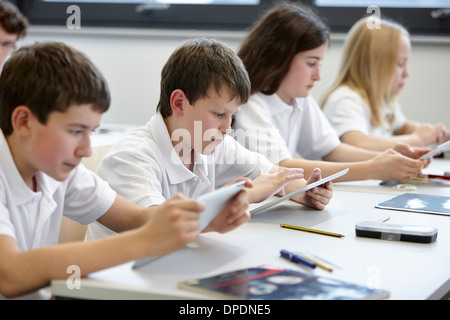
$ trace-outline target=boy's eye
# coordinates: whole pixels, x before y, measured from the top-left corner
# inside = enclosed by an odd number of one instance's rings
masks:
[[[72,135],[77,136],[75,135],[79,135],[84,132],[83,131],[82,129],[68,129],[68,132]]]
[[[224,115],[224,113],[215,113],[215,116],[220,118],[221,117],[225,116]]]

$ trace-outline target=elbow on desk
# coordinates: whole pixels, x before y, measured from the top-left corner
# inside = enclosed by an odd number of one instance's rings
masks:
[[[30,288],[25,288],[22,282],[13,276],[13,272],[2,269],[0,272],[0,294],[4,297],[9,299],[12,298],[16,298],[23,295],[30,293]]]
[[[17,285],[8,280],[1,278],[0,281],[0,294],[6,298],[15,298],[23,294],[24,294]]]

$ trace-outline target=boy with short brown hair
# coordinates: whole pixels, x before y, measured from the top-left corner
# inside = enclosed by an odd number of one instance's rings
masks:
[[[248,190],[248,203],[261,202],[285,187],[288,193],[320,178],[320,170],[316,170],[306,182],[303,178],[303,170],[299,168],[282,168],[275,166],[262,155],[251,151],[242,146],[230,136],[231,122],[242,104],[246,102],[250,93],[250,84],[248,75],[242,62],[233,50],[219,40],[199,38],[183,42],[171,55],[162,70],[160,99],[156,114],[143,126],[131,132],[113,146],[98,167],[97,173],[107,181],[117,192],[131,201],[144,206],[158,205],[179,192],[194,198],[223,186],[241,177],[245,177],[252,180],[252,188]],[[317,187],[292,199],[315,209],[323,210],[332,197],[332,184],[328,182],[325,186]],[[103,237],[112,233],[96,223],[88,227],[88,239]]]
[[[109,107],[110,97],[106,81],[98,70],[85,55],[62,43],[48,42],[19,48],[6,63],[0,78],[0,151],[0,299],[5,297],[50,298],[49,294],[41,289],[53,279],[67,278],[67,268],[72,265],[78,265],[82,276],[89,273],[133,260],[170,253],[197,239],[199,235],[199,216],[204,207],[201,203],[177,195],[159,206],[144,208],[130,202],[118,195],[100,178],[80,164],[82,158],[91,155],[90,134],[98,125],[102,115]],[[113,237],[87,243],[73,243],[57,245],[62,215],[86,225],[97,220],[117,232],[129,230]],[[244,215],[247,208],[247,194],[243,192],[235,200],[236,216]]]

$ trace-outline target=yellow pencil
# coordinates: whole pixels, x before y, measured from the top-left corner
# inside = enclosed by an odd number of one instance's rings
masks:
[[[331,272],[334,270],[331,267],[327,266],[324,264],[308,256],[306,256],[299,254],[301,257],[315,264],[316,264],[316,266],[321,268],[329,272]]]
[[[295,226],[286,224],[280,224],[280,227],[297,230],[321,234],[330,236],[339,237],[343,237],[345,236],[341,234],[324,231],[313,229],[302,227]]]

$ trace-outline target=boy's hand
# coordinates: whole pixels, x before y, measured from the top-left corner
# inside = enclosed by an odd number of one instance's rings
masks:
[[[249,200],[250,203],[258,203],[265,200],[271,196],[275,194],[281,195],[281,196],[285,194],[284,187],[287,184],[293,181],[298,180],[303,178],[303,169],[299,168],[277,168],[278,171],[268,174],[259,174],[253,181],[253,188],[249,190],[250,195]]]
[[[302,194],[301,193],[302,198],[299,202],[307,206],[315,208],[319,210],[323,210],[330,201],[333,195],[333,183],[330,181],[323,185],[313,188]],[[322,179],[320,169],[316,168],[313,171],[310,177],[306,183],[309,184]]]
[[[182,248],[186,245],[196,240],[199,236],[199,218],[201,213],[204,209],[204,205],[200,202],[195,200],[190,200],[180,195],[176,195],[164,203],[160,205],[146,208],[145,210],[153,210],[148,220],[141,230],[144,237],[143,245],[150,246],[149,252],[156,256],[167,254]]]
[[[247,210],[249,205],[248,201],[249,193],[247,189],[243,189],[229,201],[227,205],[211,222],[204,230],[203,232],[207,232],[214,231],[221,233],[225,233],[230,231],[245,223],[250,219],[250,215]],[[245,188],[252,188],[253,186],[252,182],[246,178],[241,178],[231,182],[224,186],[230,185],[242,180],[246,180]]]

